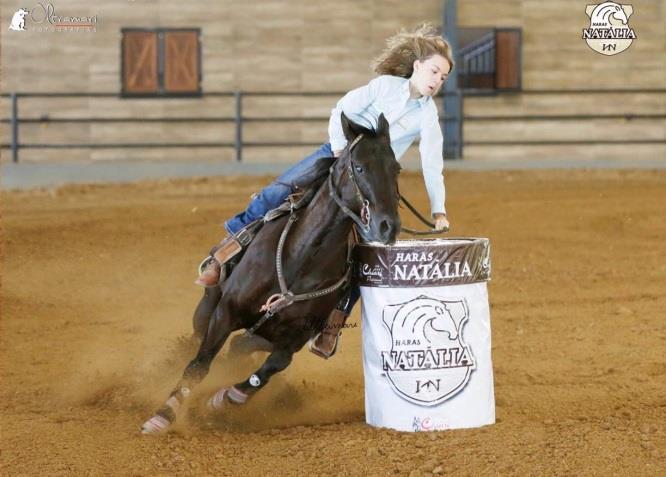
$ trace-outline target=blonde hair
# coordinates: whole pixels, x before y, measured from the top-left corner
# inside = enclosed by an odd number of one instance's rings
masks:
[[[426,23],[416,27],[413,31],[401,30],[386,40],[386,46],[382,53],[372,61],[371,67],[378,75],[390,75],[408,78],[412,76],[413,70],[413,64],[415,60],[423,61],[436,54],[440,55],[445,58],[453,69],[454,63],[450,44],[441,36],[432,24]]]

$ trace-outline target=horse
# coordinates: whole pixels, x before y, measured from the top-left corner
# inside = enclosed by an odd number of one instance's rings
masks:
[[[210,411],[219,411],[231,404],[243,404],[267,384],[272,376],[288,367],[295,353],[323,329],[326,319],[344,295],[340,284],[348,281],[351,266],[349,237],[354,227],[363,240],[389,244],[394,243],[401,227],[398,211],[399,197],[397,180],[400,168],[390,144],[389,125],[383,114],[378,117],[377,129],[368,129],[353,122],[341,113],[342,128],[348,143],[338,159],[332,159],[328,176],[305,207],[288,215],[265,223],[220,288],[207,290],[195,313],[202,338],[197,354],[184,370],[182,377],[165,402],[142,426],[142,434],[158,434],[166,432],[174,423],[180,410],[196,385],[204,379],[212,362],[232,332],[245,329],[265,344],[264,350],[270,352],[263,365],[244,381],[218,390],[206,403]],[[289,300],[295,296],[308,297],[303,300]]]

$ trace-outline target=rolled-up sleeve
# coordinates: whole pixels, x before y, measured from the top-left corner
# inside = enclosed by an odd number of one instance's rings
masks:
[[[332,109],[328,129],[330,145],[333,151],[342,150],[347,145],[347,140],[344,135],[342,128],[340,116],[343,111],[348,116],[362,112],[371,104],[376,100],[380,93],[384,80],[383,75],[375,78],[365,85],[348,92],[344,97],[339,100],[335,108]]]
[[[419,148],[421,158],[424,181],[430,201],[432,214],[439,213],[446,213],[445,206],[445,190],[443,172],[444,163],[443,158],[443,137],[436,106],[431,102],[426,107],[421,124],[421,134]]]

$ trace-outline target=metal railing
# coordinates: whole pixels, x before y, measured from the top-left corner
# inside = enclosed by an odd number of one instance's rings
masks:
[[[243,115],[243,99],[249,97],[311,97],[322,96],[341,97],[344,92],[214,92],[204,93],[199,99],[210,97],[230,97],[234,99],[234,116],[189,117],[102,117],[98,116],[63,118],[52,118],[47,115],[26,118],[20,116],[19,98],[60,97],[100,97],[117,98],[121,101],[133,101],[119,97],[117,93],[12,93],[0,95],[10,99],[10,117],[0,119],[0,123],[11,124],[10,144],[0,144],[1,149],[11,149],[12,162],[18,162],[20,149],[63,149],[76,148],[99,149],[130,148],[234,148],[236,161],[242,161],[244,147],[282,147],[319,146],[320,142],[250,142],[244,140],[243,129],[245,123],[270,122],[328,122],[329,116],[309,117],[280,117],[276,116],[248,117]],[[233,123],[235,130],[233,142],[220,141],[176,143],[145,142],[141,143],[20,143],[20,125],[34,123],[147,123]],[[621,119],[625,120],[650,119],[666,119],[666,114],[661,113],[649,114],[622,113],[618,114],[550,115],[465,115],[462,100],[460,110],[440,117],[440,122],[457,122],[462,130],[463,121],[536,121],[540,120],[581,121],[600,119]],[[515,146],[577,144],[666,144],[666,139],[645,139],[593,140],[526,140],[521,138],[516,140],[493,141],[473,140],[462,141],[464,146],[477,145]],[[501,94],[539,95],[558,94],[666,94],[666,89],[609,89],[605,90],[526,90]],[[456,90],[455,94],[463,98],[473,96],[493,96],[486,90]]]
[[[474,74],[495,74],[495,52],[496,46],[495,31],[491,31],[460,49],[457,56],[458,58],[457,66],[460,68],[458,74],[462,76]]]
[[[306,117],[272,116],[256,117],[244,116],[243,105],[244,98],[253,97],[342,97],[345,92],[207,92],[196,98],[202,100],[208,97],[228,97],[234,99],[233,116],[183,117],[103,117],[97,116],[83,117],[51,118],[46,114],[36,118],[21,117],[19,111],[19,98],[117,98],[121,101],[132,101],[132,99],[119,97],[117,93],[76,93],[54,92],[50,93],[28,92],[2,94],[0,97],[9,97],[11,104],[11,117],[0,119],[0,123],[9,123],[11,127],[11,142],[7,144],[0,144],[1,149],[11,149],[12,162],[18,162],[20,149],[66,149],[75,148],[98,149],[143,148],[233,148],[236,161],[241,162],[243,158],[243,148],[248,147],[284,147],[319,146],[321,142],[267,142],[250,142],[244,140],[243,132],[245,123],[289,122],[329,122],[329,116]],[[139,142],[89,143],[24,143],[19,140],[20,125],[35,123],[165,123],[234,123],[234,142],[219,141],[203,142],[171,143]],[[177,98],[149,98],[176,102]],[[453,115],[440,118],[440,122],[454,119]]]
[[[481,88],[492,91],[495,87],[496,75],[496,29],[489,32],[469,43],[460,49],[456,56],[456,60],[459,87],[464,89],[475,88]]]
[[[11,107],[11,115],[9,119],[0,119],[0,123],[9,123],[11,127],[11,144],[0,144],[1,149],[11,148],[12,162],[18,162],[20,149],[59,149],[76,148],[99,149],[128,148],[234,148],[236,161],[242,161],[243,146],[259,147],[296,146],[320,145],[316,143],[292,142],[244,142],[243,137],[243,123],[252,122],[269,122],[276,121],[289,122],[328,121],[328,117],[243,117],[243,98],[253,96],[340,96],[345,93],[328,92],[322,93],[299,93],[281,92],[271,93],[234,91],[236,92],[211,92],[200,95],[198,99],[209,97],[230,97],[234,99],[234,116],[184,117],[101,117],[97,116],[69,118],[52,118],[45,114],[37,118],[26,118],[19,116],[19,98],[75,98],[79,97],[96,98],[117,98],[121,101],[131,101],[132,99],[121,98],[115,93],[35,93],[29,92],[2,94],[1,97],[10,97]],[[210,142],[162,143],[147,142],[81,143],[58,144],[54,143],[20,143],[19,138],[19,129],[21,124],[40,123],[134,123],[203,123],[234,123],[235,130],[233,142],[214,141]],[[169,97],[169,101],[178,100]]]

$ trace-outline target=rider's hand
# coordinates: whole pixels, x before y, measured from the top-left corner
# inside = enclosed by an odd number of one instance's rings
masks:
[[[339,150],[337,151],[333,151],[333,153],[334,157],[338,158],[342,154],[343,150]]]
[[[434,225],[435,223],[435,229],[438,230],[443,230],[448,231],[448,230],[450,226],[449,222],[446,216],[446,214],[442,213],[434,213],[433,216],[435,220]]]

